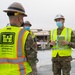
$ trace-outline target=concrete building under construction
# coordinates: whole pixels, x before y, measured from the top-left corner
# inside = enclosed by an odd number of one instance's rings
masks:
[[[49,37],[49,31],[48,30],[36,29],[32,29],[32,30],[35,34],[37,38],[37,49],[40,50],[45,50],[46,48]]]

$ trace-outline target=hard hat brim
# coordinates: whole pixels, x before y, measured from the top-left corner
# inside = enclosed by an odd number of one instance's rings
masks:
[[[57,19],[61,19],[66,20],[63,18],[57,18],[53,20],[56,21]]]
[[[33,26],[31,24],[23,24],[26,25]]]
[[[23,24],[21,27],[28,25],[31,27],[33,25],[29,24]]]
[[[28,16],[24,13],[18,10],[17,11],[13,9],[14,10],[9,9],[8,10],[4,10],[2,11],[7,13],[8,12],[17,12],[22,14],[26,17]]]

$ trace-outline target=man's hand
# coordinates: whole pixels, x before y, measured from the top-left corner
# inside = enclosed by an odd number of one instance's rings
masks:
[[[50,45],[54,46],[56,43],[56,41],[52,41],[51,40]]]
[[[69,42],[65,40],[61,40],[63,41],[60,41],[60,45],[64,46],[69,44]]]

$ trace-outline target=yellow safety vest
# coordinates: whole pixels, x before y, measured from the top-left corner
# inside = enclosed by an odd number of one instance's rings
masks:
[[[56,42],[56,45],[52,47],[52,57],[56,57],[57,53],[58,53],[59,56],[71,56],[71,51],[72,51],[71,47],[67,46],[69,45],[61,47],[58,46],[58,42]],[[61,34],[60,35],[60,36],[64,36],[66,41],[70,42],[71,40],[71,35],[72,29],[68,28],[64,28]],[[51,41],[53,41],[57,40],[57,29],[55,29],[51,31]]]
[[[17,27],[11,26],[7,26],[9,27],[6,27],[0,30],[0,75],[26,75],[31,72],[32,72],[32,70],[28,62],[27,61],[26,57],[25,54],[26,56],[24,48],[27,37],[29,33],[29,32],[24,30],[24,29]]]
[[[35,34],[30,30],[30,33],[33,39],[35,38]]]

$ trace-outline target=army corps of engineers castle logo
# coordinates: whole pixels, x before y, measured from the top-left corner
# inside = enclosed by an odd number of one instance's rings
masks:
[[[2,32],[0,35],[0,43],[3,44],[14,44],[15,33],[13,32]]]

